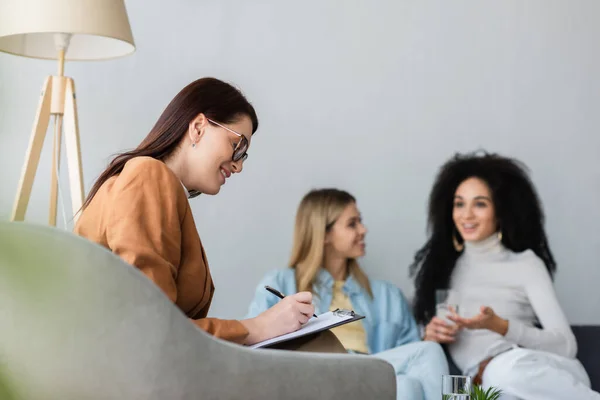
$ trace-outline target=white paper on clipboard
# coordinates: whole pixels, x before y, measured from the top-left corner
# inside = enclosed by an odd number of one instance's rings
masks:
[[[343,314],[332,311],[318,315],[318,318],[313,317],[297,331],[263,341],[250,346],[252,348],[259,348],[282,342],[287,341],[300,337],[325,330],[347,323],[364,318],[364,316],[360,316],[353,313]]]

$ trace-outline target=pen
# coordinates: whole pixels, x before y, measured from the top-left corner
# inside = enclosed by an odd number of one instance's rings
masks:
[[[286,296],[282,294],[282,293],[275,289],[269,286],[265,286],[265,289],[271,293],[282,299]],[[318,318],[316,314],[313,314],[313,317]]]

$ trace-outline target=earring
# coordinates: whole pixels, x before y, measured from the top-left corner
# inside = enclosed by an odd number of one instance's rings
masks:
[[[196,147],[196,143],[194,143],[196,142],[192,143],[192,148],[195,148]]]
[[[463,251],[464,247],[464,244],[459,243],[454,234],[453,234],[452,238],[453,242],[453,245],[456,251],[459,252]]]
[[[498,231],[497,236],[499,241],[501,242],[503,237],[502,231]]]

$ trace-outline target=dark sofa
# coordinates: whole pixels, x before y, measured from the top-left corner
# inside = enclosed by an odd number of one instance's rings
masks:
[[[578,345],[578,350],[577,357],[581,362],[585,368],[591,380],[592,389],[596,391],[600,392],[600,326],[593,326],[589,325],[585,326],[577,325],[571,327],[576,337]],[[460,374],[460,372],[449,356],[450,372],[454,374]]]
[[[581,361],[590,377],[592,384],[592,389],[596,391],[600,392],[600,326],[572,326],[573,331],[577,339],[578,347],[578,351],[577,358]]]

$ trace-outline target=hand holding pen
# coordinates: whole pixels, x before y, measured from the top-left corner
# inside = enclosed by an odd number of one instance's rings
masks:
[[[267,285],[265,288],[266,290],[280,298],[281,299],[285,299],[283,298],[287,297],[277,290]],[[318,318],[316,314],[313,313],[313,317]]]
[[[301,292],[286,296],[271,288],[274,291],[268,290],[272,293],[277,292],[276,295],[283,299],[255,317],[239,321],[245,326],[248,331],[248,335],[243,343],[249,345],[296,331],[309,321],[315,310],[312,304],[312,293],[307,291]]]

